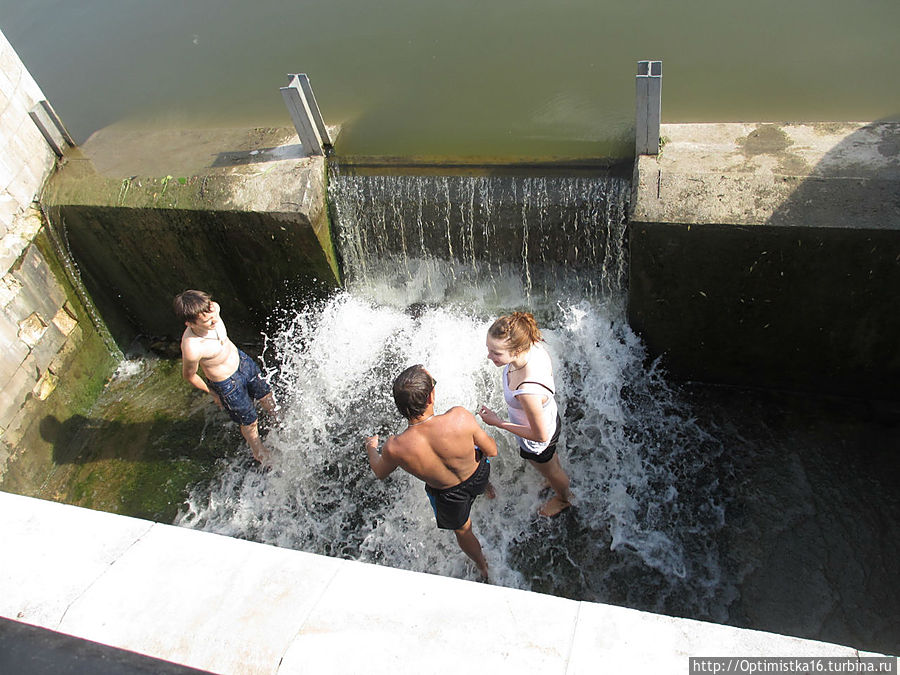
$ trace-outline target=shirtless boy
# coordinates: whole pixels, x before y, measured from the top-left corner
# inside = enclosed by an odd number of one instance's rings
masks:
[[[254,361],[230,340],[220,316],[220,307],[204,291],[188,290],[175,297],[173,305],[175,313],[187,325],[180,342],[183,359],[182,377],[195,387],[210,394],[217,405],[226,410],[233,421],[237,423],[256,460],[265,465],[270,461],[269,452],[263,445],[258,432],[257,413],[253,400],[258,400],[268,412],[274,413],[275,405],[271,390]],[[197,373],[200,367],[209,382],[204,381]]]
[[[438,529],[454,529],[459,546],[474,562],[484,578],[488,578],[488,567],[479,541],[473,533],[469,513],[475,498],[489,488],[490,465],[487,458],[497,456],[497,444],[480,426],[474,416],[467,409],[457,406],[440,415],[435,415],[434,408],[436,382],[421,364],[405,369],[393,382],[393,396],[398,409],[408,421],[408,428],[397,436],[390,436],[378,455],[378,436],[367,437],[365,444],[370,465],[377,478],[383,480],[398,467],[423,480],[436,517]]]

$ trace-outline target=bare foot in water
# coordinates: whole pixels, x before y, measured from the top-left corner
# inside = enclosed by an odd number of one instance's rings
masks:
[[[557,515],[562,511],[571,506],[571,503],[562,499],[557,495],[555,495],[543,505],[539,511],[540,515],[548,517],[552,517]]]
[[[490,481],[487,485],[484,492],[486,499],[496,499],[496,492],[494,487]]]

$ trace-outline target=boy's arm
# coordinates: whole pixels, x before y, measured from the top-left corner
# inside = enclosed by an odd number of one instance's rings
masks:
[[[209,388],[205,381],[198,375],[199,361],[199,356],[195,355],[192,349],[183,344],[182,347],[182,377],[189,383],[198,389],[211,395],[217,405],[221,407],[221,401],[217,394]]]
[[[378,435],[366,437],[365,446],[370,466],[373,472],[378,479],[383,480],[398,467],[398,463],[391,453],[390,449],[391,439],[386,442],[381,454],[378,453]]]

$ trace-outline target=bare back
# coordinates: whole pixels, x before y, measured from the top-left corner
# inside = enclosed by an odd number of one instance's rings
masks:
[[[472,414],[464,408],[458,406],[441,415],[437,415],[389,439],[384,447],[383,453],[408,472],[424,481],[433,488],[442,489],[454,486],[470,477],[478,466],[475,454],[476,444],[488,458],[497,455],[496,443],[481,428]]]

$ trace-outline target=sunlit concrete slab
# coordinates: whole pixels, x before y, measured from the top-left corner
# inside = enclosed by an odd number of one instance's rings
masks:
[[[4,543],[0,584],[0,616],[169,662],[222,674],[454,672],[476,670],[498,673],[595,673],[622,669],[630,672],[685,673],[689,656],[860,656],[856,649],[626,609],[314,555],[0,492],[0,537]]]
[[[659,615],[621,607],[582,602],[574,637],[567,675],[586,675],[598,672],[598,657],[602,657],[603,669],[612,672],[664,673],[671,672],[688,672],[688,658],[694,656],[815,657],[857,657],[859,652],[849,647],[692,620]]]
[[[821,123],[798,124],[741,123],[663,124],[660,132],[663,144],[658,156],[642,155],[635,162],[631,221],[637,223],[744,225],[894,230],[900,229],[900,206],[895,198],[900,180],[900,122],[850,123]]]
[[[144,654],[162,655],[168,660],[194,667],[224,673],[269,672],[291,643],[340,566],[338,560],[170,526],[157,525],[90,588],[92,592],[75,602],[58,628],[64,632]]]
[[[311,614],[284,659],[279,673],[333,673],[468,672],[565,673],[572,637],[578,614],[578,602],[560,598],[419,573],[356,563],[345,566],[323,596],[317,611]]]
[[[72,603],[80,597],[122,557],[124,553],[154,526],[149,522],[0,492],[0,615],[49,628],[56,628]]]

